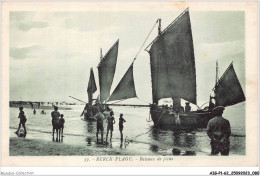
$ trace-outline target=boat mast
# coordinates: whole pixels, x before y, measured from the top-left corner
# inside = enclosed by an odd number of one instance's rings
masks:
[[[102,61],[103,57],[102,52],[102,48],[100,48],[100,63]],[[101,102],[100,95],[97,97],[97,102]],[[101,95],[101,92],[100,93]]]
[[[100,61],[101,61],[103,57],[102,52],[102,48],[100,48]]]
[[[158,27],[158,36],[162,35],[161,34],[161,19],[158,19],[158,24],[159,22]]]
[[[217,84],[218,80],[218,61],[216,61],[216,77],[215,86]]]

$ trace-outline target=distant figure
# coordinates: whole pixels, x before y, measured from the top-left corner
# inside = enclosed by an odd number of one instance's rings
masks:
[[[31,102],[29,102],[31,106],[32,109],[33,107],[33,103]]]
[[[115,120],[113,111],[111,111],[109,116],[106,121],[108,123],[107,126],[106,142],[107,145],[107,141],[109,130],[110,132],[110,143],[112,140],[113,126],[114,123],[115,125]]]
[[[209,107],[208,106],[209,111],[212,111],[215,106],[216,105],[212,102],[212,98],[213,99],[215,98],[210,96]]]
[[[38,109],[40,106],[40,102],[38,102]]]
[[[119,123],[119,128],[121,139],[121,143],[123,140],[123,123],[126,122],[124,118],[123,119],[123,114],[120,114]]]
[[[62,136],[63,138],[63,132],[65,120],[63,117],[65,116],[62,114],[61,113],[61,118],[59,119],[60,125],[60,131],[61,129]]]
[[[40,114],[46,114],[44,110],[42,110]]]
[[[97,142],[98,144],[98,134],[100,130],[101,132],[101,143],[103,143],[103,136],[104,130],[103,125],[103,121],[105,118],[104,113],[103,115],[103,110],[99,108],[99,112],[93,117],[97,120],[97,130],[96,134]]]
[[[187,113],[191,111],[191,107],[189,102],[186,102],[185,111]]]
[[[35,115],[36,114],[36,110],[34,108],[33,114]]]
[[[20,121],[19,126],[16,132],[14,132],[18,135],[19,132],[22,124],[23,127],[24,129],[24,136],[25,138],[27,133],[25,124],[27,120],[25,114],[23,110],[23,107],[19,107],[20,112],[18,118],[20,118]]]
[[[55,129],[57,133],[56,141],[58,141],[58,137],[59,123],[60,125],[59,121],[60,113],[58,111],[58,107],[56,106],[54,106],[54,111],[51,112],[52,121],[53,131],[53,142],[54,140],[54,133]]]
[[[106,110],[109,111],[111,110],[107,104],[106,106]]]
[[[229,138],[231,134],[230,124],[228,120],[222,117],[223,112],[225,108],[223,106],[219,106],[215,108],[212,111],[216,117],[212,118],[208,123],[207,128],[207,134],[211,140],[211,155],[217,155],[220,151],[221,155],[229,155],[229,146],[230,148]]]

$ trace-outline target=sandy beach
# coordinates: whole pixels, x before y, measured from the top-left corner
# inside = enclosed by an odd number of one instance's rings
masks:
[[[78,155],[82,156],[86,155],[90,156],[91,155],[117,155],[121,154],[120,152],[116,151],[111,151],[103,150],[101,147],[99,151],[97,148],[80,146],[81,145],[70,145],[56,142],[41,140],[21,138],[15,137],[11,137],[10,140],[9,150],[10,156],[55,156],[69,156],[74,155],[78,156]]]

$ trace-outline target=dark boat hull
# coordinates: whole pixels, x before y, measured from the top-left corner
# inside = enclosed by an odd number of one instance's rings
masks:
[[[153,121],[155,126],[157,126],[161,128],[166,128],[168,127],[177,129],[181,129],[200,128],[206,128],[209,120],[214,117],[213,113],[209,111],[193,111],[188,113],[182,112],[178,114],[174,112],[168,111],[170,110],[165,110],[158,108],[156,109],[150,108],[151,117]]]
[[[89,108],[85,111],[84,109],[84,119],[88,121],[97,121],[95,120],[97,119],[93,118],[99,111],[99,106],[97,105],[93,105],[92,108]],[[110,111],[105,110],[103,113],[106,117],[109,115]]]

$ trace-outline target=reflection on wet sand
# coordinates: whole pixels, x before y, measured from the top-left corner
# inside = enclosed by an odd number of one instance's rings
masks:
[[[180,149],[184,149],[188,148],[192,149],[195,145],[196,147],[196,134],[195,132],[179,130],[163,130],[153,126],[152,128],[151,126],[151,130],[150,134],[153,139],[157,141],[167,141],[167,142],[173,149],[172,151],[173,155],[196,155],[196,152],[191,150],[180,151],[182,150]],[[159,148],[157,145],[150,144],[150,150],[154,152],[158,152]],[[171,135],[169,134],[170,132],[171,134]]]

